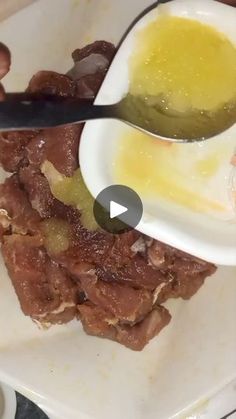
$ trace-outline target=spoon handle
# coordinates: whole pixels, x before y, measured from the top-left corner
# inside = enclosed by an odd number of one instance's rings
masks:
[[[115,117],[115,105],[93,105],[89,101],[77,99],[33,96],[33,95],[26,93],[10,93],[6,95],[5,101],[0,102],[0,131],[39,129],[83,122],[88,120]]]

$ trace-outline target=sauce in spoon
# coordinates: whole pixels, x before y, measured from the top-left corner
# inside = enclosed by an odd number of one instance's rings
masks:
[[[207,128],[210,135],[214,136],[223,129],[230,127],[236,120],[236,49],[226,36],[209,26],[194,20],[184,18],[167,16],[161,16],[137,33],[135,49],[130,61],[130,85],[129,94],[124,100],[122,107],[131,114],[134,121],[140,119],[146,128],[157,129],[160,135],[167,137],[184,138],[193,138],[197,135],[199,139],[203,138]]]

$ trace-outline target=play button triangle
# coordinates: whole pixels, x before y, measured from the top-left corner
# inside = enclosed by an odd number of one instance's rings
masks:
[[[122,205],[121,205],[114,201],[111,201],[110,204],[110,217],[111,219],[115,218],[128,211],[128,208]]]

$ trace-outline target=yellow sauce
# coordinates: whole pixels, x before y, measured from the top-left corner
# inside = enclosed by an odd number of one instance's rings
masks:
[[[42,166],[41,169],[44,174],[48,180],[50,187],[51,191],[55,198],[67,205],[70,205],[75,207],[81,211],[81,221],[84,227],[91,231],[96,230],[98,226],[94,217],[93,211],[94,199],[88,190],[83,180],[80,169],[76,170],[72,177],[68,177],[61,175],[49,161],[45,161]]]
[[[205,179],[212,177],[216,174],[220,167],[223,150],[217,150],[212,153],[206,157],[196,161],[195,166],[195,170],[197,175],[198,174],[202,177],[207,178]]]
[[[166,143],[155,139],[142,133],[132,130],[128,130],[119,140],[119,147],[114,166],[114,178],[115,182],[129,186],[139,193],[141,197],[152,198],[159,197],[170,202],[172,202],[198,212],[210,212],[212,211],[221,212],[225,210],[225,206],[215,199],[204,195],[204,191],[208,181],[212,179],[219,169],[223,152],[223,144],[214,153],[210,152],[194,161],[191,157],[192,151],[188,149],[188,145]]]
[[[70,244],[70,228],[67,222],[65,221],[54,218],[52,218],[42,222],[42,229],[44,236],[44,244],[49,254],[58,254],[68,249]]]
[[[236,48],[223,34],[218,32],[212,27],[190,19],[167,16],[161,16],[138,33],[134,50],[130,63],[130,93],[135,96],[161,98],[164,109],[172,109],[179,112],[195,109],[211,111],[236,99]]]

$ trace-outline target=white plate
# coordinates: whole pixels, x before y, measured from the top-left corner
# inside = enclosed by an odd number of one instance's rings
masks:
[[[2,383],[0,383],[0,419],[15,419],[16,409],[16,396],[15,391],[11,388]]]
[[[2,262],[0,262],[0,380],[4,381],[49,411],[51,415],[63,419],[119,419],[123,417],[130,419],[166,419],[174,416],[183,418],[187,409],[191,410],[208,399],[212,394],[236,377],[236,330],[235,326],[236,310],[235,300],[236,290],[236,268],[221,268],[215,276],[207,280],[206,284],[190,302],[172,301],[167,305],[174,316],[170,325],[141,353],[135,353],[113,342],[85,336],[78,321],[65,326],[52,327],[50,331],[40,331],[31,321],[22,314],[16,297]],[[151,1],[137,0],[91,0],[87,1],[65,0],[39,0],[33,5],[0,25],[0,40],[6,42],[12,50],[14,59],[12,72],[7,79],[7,89],[22,89],[34,71],[44,67],[65,72],[71,65],[70,52],[78,45],[96,39],[103,38],[117,42],[127,25]]]
[[[235,214],[230,197],[229,184],[233,169],[230,162],[235,151],[236,141],[236,124],[224,133],[204,143],[184,144],[179,144],[177,158],[179,158],[178,168],[183,167],[183,176],[191,178],[191,170],[198,160],[200,162],[224,144],[224,149],[220,151],[221,155],[220,167],[212,178],[204,181],[204,196],[211,200],[224,205],[227,209],[223,214],[203,213],[192,210],[160,198],[151,198],[140,194],[143,204],[143,217],[137,226],[138,230],[145,234],[191,254],[217,264],[236,266],[236,229]],[[129,92],[129,59],[134,49],[137,33],[142,28],[156,19],[159,13],[167,13],[171,15],[194,19],[210,25],[226,34],[236,44],[236,9],[211,0],[175,0],[151,11],[138,22],[124,41],[113,62],[106,78],[96,99],[96,104],[110,104],[118,102]],[[121,136],[129,135],[133,130],[120,122],[108,119],[88,122],[82,134],[80,145],[80,161],[83,177],[91,193],[95,197],[105,188],[117,182],[114,175],[114,164],[119,147]],[[188,188],[194,188],[195,183],[189,181]],[[128,182],[126,186],[133,187]],[[172,160],[176,159],[175,153]]]

